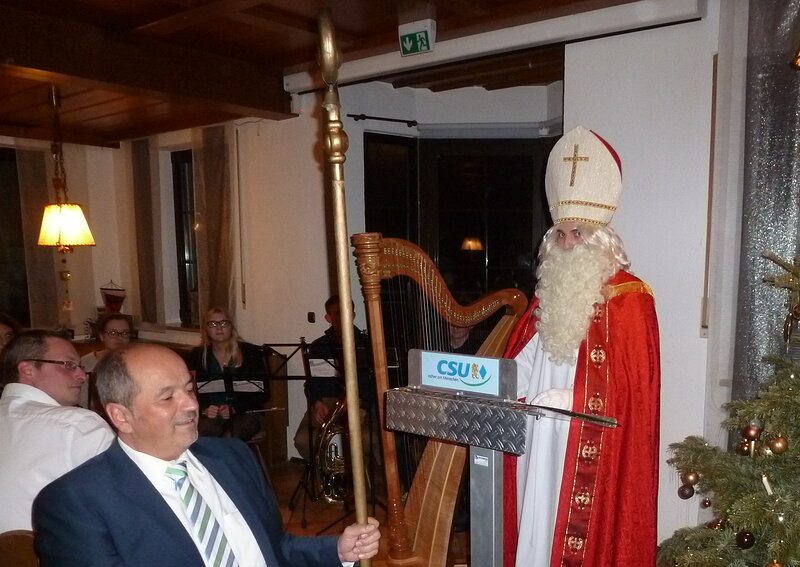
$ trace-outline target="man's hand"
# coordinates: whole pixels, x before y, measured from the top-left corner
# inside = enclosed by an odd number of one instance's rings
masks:
[[[203,415],[210,419],[214,419],[218,417],[222,417],[222,419],[230,419],[230,406],[226,405],[211,405],[202,411]]]
[[[375,518],[369,517],[367,525],[353,523],[345,529],[338,540],[337,548],[340,561],[345,562],[354,562],[364,559],[370,558],[376,555],[379,548],[380,532],[378,528],[379,523]]]
[[[329,412],[327,405],[323,401],[319,400],[314,403],[312,408],[312,412],[313,418],[317,424],[322,424],[327,419]]]

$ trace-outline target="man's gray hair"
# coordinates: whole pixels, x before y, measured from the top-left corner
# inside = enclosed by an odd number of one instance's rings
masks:
[[[107,353],[98,363],[94,371],[96,379],[95,383],[99,399],[102,406],[112,402],[121,404],[128,409],[132,408],[134,398],[139,393],[139,389],[123,358],[130,347],[125,347]]]
[[[47,358],[48,339],[55,338],[66,340],[63,336],[56,332],[47,330],[34,329],[19,333],[8,343],[3,351],[2,370],[2,378],[5,383],[18,382],[19,378],[18,366],[21,361]],[[38,367],[43,363],[35,362],[34,364]]]

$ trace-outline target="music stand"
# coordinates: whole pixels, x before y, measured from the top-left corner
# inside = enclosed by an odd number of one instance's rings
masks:
[[[309,367],[307,363],[306,356],[308,349],[308,344],[302,336],[299,343],[277,343],[263,344],[262,348],[265,358],[277,354],[281,359],[277,366],[271,365],[269,360],[265,360],[265,364],[270,374],[270,378],[276,380],[308,380],[311,376]],[[308,524],[306,516],[306,503],[308,498],[315,502],[319,496],[314,493],[313,486],[315,471],[313,459],[309,460],[302,458],[292,457],[291,461],[303,463],[304,469],[303,473],[292,493],[289,500],[288,509],[293,512],[296,506],[296,500],[302,494],[301,528],[306,528]],[[302,356],[304,375],[290,375],[287,370],[289,361],[300,352]],[[277,348],[292,349],[288,354],[281,353]],[[307,412],[310,416],[310,405],[307,397]],[[311,432],[309,428],[309,447],[311,447]]]
[[[376,504],[386,509],[385,503],[380,502],[376,496],[375,489],[375,440],[381,438],[375,431],[375,427],[379,426],[377,416],[377,397],[374,390],[374,382],[371,363],[371,353],[368,345],[363,346],[356,346],[355,353],[357,371],[361,377],[361,372],[366,372],[370,375],[366,381],[359,378],[360,398],[368,401],[369,405],[367,412],[367,435],[361,439],[368,444],[366,449],[369,471],[367,478],[370,488],[370,498],[372,505],[372,513],[375,514]],[[334,358],[309,356],[310,362],[319,361],[316,372],[311,370],[312,378],[336,377],[340,392],[339,399],[345,399],[345,390],[339,369],[342,348],[338,348]],[[353,514],[355,510],[350,507],[348,499],[343,499],[344,514],[318,531],[315,535],[321,535]],[[372,391],[365,391],[363,382],[367,383]],[[329,373],[330,369],[334,370],[334,374]],[[353,449],[348,445],[348,451]],[[347,466],[351,462],[347,459]]]

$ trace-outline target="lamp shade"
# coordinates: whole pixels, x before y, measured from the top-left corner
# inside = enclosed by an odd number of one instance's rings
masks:
[[[463,241],[462,240],[461,250],[470,251],[483,251],[483,245],[481,239],[476,237],[465,237]]]
[[[94,246],[95,242],[80,205],[71,203],[64,203],[60,204],[50,204],[45,207],[38,243],[41,246],[56,246],[60,247],[83,246]]]

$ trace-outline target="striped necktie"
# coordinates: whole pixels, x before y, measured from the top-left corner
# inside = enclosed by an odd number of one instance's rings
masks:
[[[193,527],[193,534],[204,553],[209,567],[237,567],[237,562],[225,535],[213,513],[200,494],[195,488],[188,477],[186,461],[180,461],[167,467],[165,475],[172,480],[178,493],[187,518]]]

